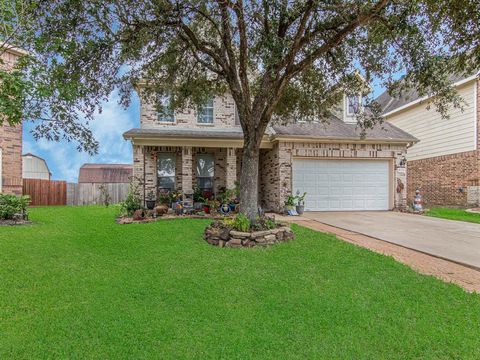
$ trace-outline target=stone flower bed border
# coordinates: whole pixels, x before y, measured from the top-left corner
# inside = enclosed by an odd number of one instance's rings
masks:
[[[29,225],[34,224],[30,221],[26,220],[0,220],[0,226],[16,226],[25,225]]]
[[[237,248],[244,247],[250,248],[259,246],[263,247],[294,239],[294,234],[290,227],[283,225],[277,228],[269,230],[249,232],[242,232],[228,229],[227,227],[217,227],[215,223],[206,228],[204,235],[204,239],[211,245],[222,247],[233,247]]]

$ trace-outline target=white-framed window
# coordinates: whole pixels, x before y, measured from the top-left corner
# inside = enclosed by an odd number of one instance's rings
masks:
[[[214,116],[214,103],[213,98],[211,98],[202,106],[198,108],[197,121],[200,124],[213,124]]]
[[[196,164],[196,168],[197,186],[204,191],[213,191],[214,185],[214,171],[215,165],[214,154],[197,154]]]
[[[164,96],[159,96],[158,101],[158,121],[161,123],[175,123],[175,118],[174,111],[171,109],[170,104],[170,96],[166,95],[162,95]]]
[[[359,113],[361,109],[361,97],[358,95],[348,95],[347,98],[347,114],[350,115],[354,115]]]
[[[175,180],[176,170],[175,172],[176,164],[176,153],[159,153],[157,156],[157,186],[159,190],[164,191],[170,191],[175,189]]]

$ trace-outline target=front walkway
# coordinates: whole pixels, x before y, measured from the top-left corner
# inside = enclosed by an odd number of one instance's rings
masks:
[[[331,233],[343,240],[385,255],[391,256],[400,262],[423,274],[434,276],[448,282],[453,282],[467,290],[480,293],[480,271],[442,258],[434,254],[429,254],[420,249],[402,244],[401,240],[397,246],[391,239],[410,239],[413,232],[418,231],[419,224],[430,224],[429,220],[434,220],[433,224],[440,227],[439,231],[434,225],[424,225],[422,230],[431,236],[425,234],[420,235],[417,245],[425,244],[427,238],[431,239],[432,243],[442,243],[446,245],[445,241],[451,238],[451,230],[447,231],[450,227],[456,228],[465,225],[476,225],[461,222],[457,225],[448,220],[434,219],[421,216],[387,212],[380,212],[322,213],[310,212],[301,217],[285,217],[276,215],[278,220],[285,220],[318,231]],[[469,229],[455,237],[462,244],[461,248],[467,246],[462,240],[464,236],[471,235],[479,241],[480,229],[471,234]],[[378,233],[382,228],[390,228],[391,233],[396,235],[389,236],[387,232],[386,240],[366,233]],[[437,241],[432,236],[443,229],[445,236],[439,236],[442,240]],[[398,221],[405,218],[405,224],[401,224],[401,231],[395,227]],[[479,250],[480,242],[477,242],[477,247],[471,249],[472,254]],[[354,229],[364,226],[361,232]],[[440,221],[448,224],[435,224]],[[473,239],[469,244],[476,245]],[[374,218],[373,223],[366,220]],[[406,240],[407,244],[411,245],[411,242]],[[364,222],[369,224],[362,226]],[[392,218],[396,220],[387,221]]]

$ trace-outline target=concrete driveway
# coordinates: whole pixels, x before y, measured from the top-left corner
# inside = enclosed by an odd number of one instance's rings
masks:
[[[470,223],[395,212],[307,212],[302,216],[325,224],[352,231],[393,243],[409,248],[480,269],[480,224]]]

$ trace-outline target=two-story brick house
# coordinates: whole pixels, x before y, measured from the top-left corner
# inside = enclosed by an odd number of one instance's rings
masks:
[[[0,192],[22,195],[22,124],[11,126],[4,119],[4,123],[0,127]],[[5,50],[1,55],[0,67],[8,70],[12,69],[19,57],[27,53],[23,50],[7,45]]]
[[[339,210],[385,210],[406,205],[406,176],[403,164],[407,146],[416,141],[413,137],[390,124],[367,131],[367,136],[362,139],[356,125],[353,113],[356,100],[345,98],[337,117],[330,118],[329,123],[299,123],[283,126],[271,126],[265,135],[261,147],[259,177],[259,200],[264,210],[281,211],[287,194],[307,191],[306,210],[314,211]],[[233,188],[242,168],[241,160],[243,136],[236,112],[236,107],[232,95],[226,94],[210,100],[204,107],[170,114],[166,112],[157,113],[155,104],[141,99],[141,111],[140,128],[129,130],[124,135],[125,139],[131,140],[133,147],[134,176],[141,180],[143,197],[151,191],[176,189],[188,193],[196,186],[215,194],[220,188]]]

